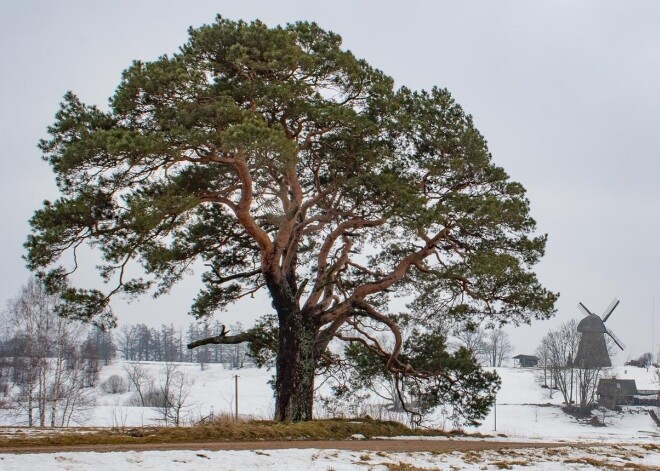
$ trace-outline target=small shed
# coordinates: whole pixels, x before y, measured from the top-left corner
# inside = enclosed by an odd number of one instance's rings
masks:
[[[635,404],[635,397],[638,393],[635,380],[613,379],[605,378],[599,380],[597,388],[598,404],[613,410],[617,405],[631,405]]]
[[[539,358],[535,356],[531,355],[525,355],[521,354],[513,357],[514,361],[514,368],[517,364],[517,366],[525,368],[532,367],[536,367],[538,364]]]

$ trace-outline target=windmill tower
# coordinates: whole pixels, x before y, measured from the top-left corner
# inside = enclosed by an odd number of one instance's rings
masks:
[[[583,368],[590,368],[611,367],[611,362],[607,349],[605,334],[609,335],[617,346],[624,351],[625,345],[609,330],[605,327],[605,323],[610,317],[620,301],[615,298],[606,309],[602,317],[595,314],[590,311],[580,302],[578,307],[586,317],[578,324],[577,329],[581,334],[577,353],[572,365]]]

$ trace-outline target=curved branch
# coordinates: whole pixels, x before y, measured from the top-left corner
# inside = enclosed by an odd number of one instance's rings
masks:
[[[217,278],[217,283],[221,284],[235,279],[245,278],[249,278],[256,275],[261,274],[261,270],[259,269],[251,270],[253,271],[239,273],[227,276],[222,276],[218,270],[210,264],[205,264],[205,266],[209,267],[214,274]]]
[[[361,219],[352,219],[341,223],[327,236],[321,248],[317,257],[318,270],[314,287],[304,307],[316,305],[325,289],[326,281],[328,277],[328,258],[331,250],[337,240],[341,237],[345,235],[347,231],[365,227],[375,227],[383,224],[386,222],[383,218],[376,220]]]
[[[226,336],[229,332],[223,324],[221,333],[219,335],[198,340],[192,342],[187,345],[187,349],[193,349],[202,346],[210,344],[238,344],[251,341],[251,337],[248,332],[244,332],[237,335],[231,336]]]
[[[387,362],[387,369],[394,372],[393,364],[402,365],[398,362],[398,358],[403,346],[403,337],[397,324],[393,320],[379,312],[369,304],[363,302],[359,303],[359,307],[363,309],[370,318],[378,322],[385,324],[391,331],[395,339],[395,345],[391,353]],[[404,370],[405,371],[412,368],[410,365],[405,365]],[[397,372],[403,372],[397,369]]]
[[[272,273],[272,267],[267,266],[271,254],[273,250],[273,243],[268,235],[256,222],[250,214],[250,211],[253,199],[253,183],[249,168],[246,162],[242,159],[237,158],[230,163],[236,171],[240,181],[242,189],[240,199],[233,209],[236,216],[247,232],[257,243],[262,251],[263,259],[262,257],[263,268]]]
[[[424,247],[417,251],[412,253],[401,260],[388,275],[384,277],[380,280],[372,283],[367,283],[356,288],[351,296],[352,299],[361,301],[367,296],[384,291],[403,278],[406,274],[411,266],[435,252],[436,244],[441,240],[446,237],[448,230],[446,228],[426,243]]]

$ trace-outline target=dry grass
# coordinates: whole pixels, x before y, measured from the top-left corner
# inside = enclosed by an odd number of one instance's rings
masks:
[[[383,464],[387,467],[388,471],[428,471],[428,468],[423,468],[417,467],[413,465],[401,462],[397,463],[399,464],[387,463]]]
[[[296,440],[337,440],[348,439],[358,433],[367,438],[378,436],[424,435],[443,435],[442,431],[414,430],[396,422],[354,419],[331,419],[302,422],[280,422],[261,420],[240,421],[236,422],[225,418],[220,419],[188,427],[147,427],[124,429],[91,429],[85,434],[67,432],[37,436],[23,434],[0,438],[0,448],[16,447],[118,444],[203,442],[216,441]]]
[[[494,466],[499,469],[513,469],[513,466],[530,466],[530,465],[529,461],[525,460],[513,460],[511,461],[495,461],[491,463]]]
[[[545,454],[551,456],[564,456],[568,455],[568,451],[565,449],[555,448],[557,449],[549,449],[545,450]]]
[[[504,448],[499,450],[494,450],[494,452],[499,454],[502,455],[514,457],[518,456],[522,456],[526,455],[529,451],[522,452],[515,449]]]
[[[562,462],[565,464],[575,464],[590,465],[598,469],[607,470],[623,470],[646,471],[657,471],[658,467],[652,467],[645,465],[634,463],[616,464],[593,458],[582,457],[584,458],[571,459],[567,459]]]

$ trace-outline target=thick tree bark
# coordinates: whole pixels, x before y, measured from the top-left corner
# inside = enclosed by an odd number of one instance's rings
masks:
[[[319,326],[312,321],[312,316],[302,312],[290,303],[285,302],[281,303],[272,302],[278,312],[279,322],[279,331],[276,370],[276,402],[274,418],[279,421],[296,421],[311,420],[313,416],[314,381],[317,361],[319,357],[322,344],[318,342]],[[246,332],[229,336],[223,327],[222,333],[216,336],[198,340],[188,344],[189,349],[195,348],[209,344],[229,345],[255,341],[252,333]],[[278,296],[278,300],[282,301],[282,297]]]
[[[298,421],[311,420],[313,415],[314,382],[317,358],[316,353],[316,345],[317,329],[308,316],[303,315],[299,310],[295,312],[280,314],[279,349],[277,358],[276,389],[277,393],[275,411],[275,420],[282,421]]]

